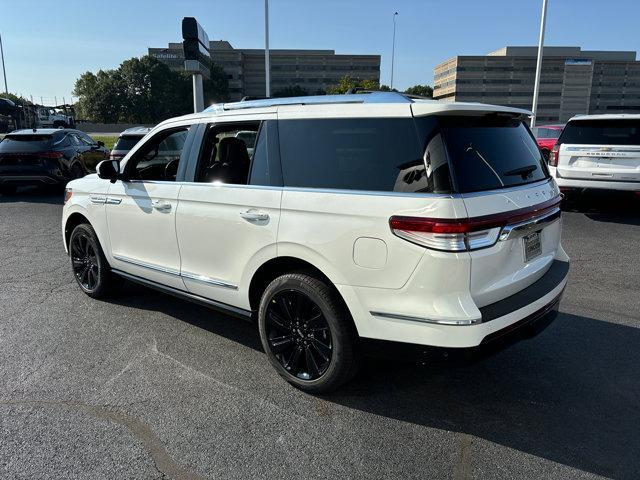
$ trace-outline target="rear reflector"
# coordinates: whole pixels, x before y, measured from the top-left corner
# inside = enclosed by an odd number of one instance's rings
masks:
[[[411,242],[432,249],[446,251],[460,251],[471,250],[488,247],[496,243],[503,226],[520,223],[545,214],[559,206],[562,198],[558,196],[548,201],[533,206],[501,213],[477,217],[456,219],[434,218],[399,216],[392,216],[389,221],[392,232],[397,236]]]

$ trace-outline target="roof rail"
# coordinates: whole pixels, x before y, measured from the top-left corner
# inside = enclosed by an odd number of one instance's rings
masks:
[[[364,92],[352,94],[326,95],[277,98],[271,98],[256,100],[251,100],[213,105],[204,110],[206,112],[236,110],[243,109],[289,105],[312,105],[333,104],[398,103],[413,103],[413,100],[401,93],[397,92],[364,91]]]

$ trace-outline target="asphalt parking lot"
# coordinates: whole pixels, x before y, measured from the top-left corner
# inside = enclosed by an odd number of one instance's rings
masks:
[[[60,238],[61,201],[58,197],[30,191],[0,198],[0,478],[438,478],[640,478],[640,200],[629,196],[589,195],[567,205],[562,242],[572,259],[571,277],[557,321],[536,338],[518,344],[476,365],[463,367],[421,365],[368,359],[360,376],[333,396],[313,397],[285,385],[264,359],[256,330],[252,325],[135,285],[127,285],[121,297],[109,303],[92,300],[77,289]]]

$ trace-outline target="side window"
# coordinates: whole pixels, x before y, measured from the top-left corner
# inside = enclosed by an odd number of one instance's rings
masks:
[[[249,184],[263,186],[282,186],[282,176],[280,171],[277,123],[275,120],[263,121],[259,131],[252,160]]]
[[[199,157],[195,181],[207,183],[218,182],[228,184],[247,184],[251,162],[255,149],[255,144],[260,123],[255,121],[250,123],[238,123],[210,125],[205,135]]]
[[[283,181],[286,186],[373,191],[398,191],[409,192],[424,191],[426,184],[424,180],[425,165],[414,122],[412,118],[353,118],[345,119],[281,120],[278,124]]]
[[[87,135],[83,133],[77,133],[76,135],[78,136],[80,140],[84,145],[92,146],[97,142],[95,142]]]
[[[179,128],[167,130],[158,133],[148,140],[133,156],[126,166],[126,175],[133,180],[162,181],[175,181],[181,156],[189,129],[187,126]]]
[[[84,146],[84,145],[76,135],[72,133],[71,132],[68,136],[69,141],[72,146]]]

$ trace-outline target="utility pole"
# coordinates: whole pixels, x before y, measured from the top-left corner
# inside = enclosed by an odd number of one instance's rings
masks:
[[[546,18],[547,6],[548,0],[543,0],[542,9],[539,40],[536,72],[534,84],[532,111],[533,115],[531,121],[531,127],[534,127],[536,122],[539,88],[541,74],[543,50]]]
[[[5,88],[5,93],[10,93],[8,92],[7,81],[5,65],[3,48],[1,36],[0,34],[0,55],[2,59],[3,76],[4,80]]]
[[[269,41],[269,28],[268,5],[268,0],[265,0],[265,13],[264,17],[265,23],[265,95],[268,99],[271,95],[270,82],[270,64]]]
[[[395,48],[396,26],[396,21],[398,14],[397,10],[393,16],[393,30],[392,51],[391,73],[390,86],[390,88],[393,89],[394,70]]]

